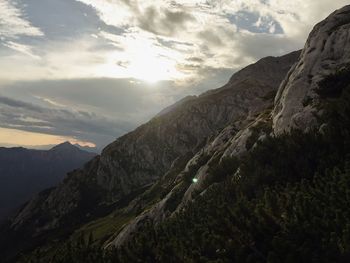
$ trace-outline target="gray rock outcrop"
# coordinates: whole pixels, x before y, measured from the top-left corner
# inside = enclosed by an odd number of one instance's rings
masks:
[[[275,134],[279,134],[290,131],[293,128],[301,129],[306,131],[312,128],[316,128],[320,125],[317,121],[317,117],[320,113],[316,106],[318,102],[318,96],[316,92],[319,82],[326,76],[335,72],[340,68],[350,62],[350,4],[336,11],[323,21],[316,25],[309,36],[298,62],[290,71],[282,83],[275,99],[275,106],[273,114],[273,125]]]

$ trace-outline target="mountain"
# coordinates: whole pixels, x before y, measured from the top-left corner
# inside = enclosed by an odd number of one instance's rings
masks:
[[[36,195],[10,220],[0,227],[0,249],[4,260],[26,262],[111,262],[350,262],[350,210],[349,206],[350,162],[350,49],[350,6],[345,6],[314,27],[303,50],[280,57],[264,58],[234,74],[226,85],[196,97],[191,97],[171,106],[148,122],[110,144],[101,153],[82,168],[69,173],[61,184]]]
[[[173,104],[160,111],[155,117],[158,117],[167,113],[179,107],[184,103],[191,100],[196,98],[196,96],[187,96],[185,97]]]
[[[52,144],[48,144],[46,145],[28,145],[25,147],[26,149],[37,150],[49,150],[57,145]],[[72,144],[75,146],[80,149],[84,151],[95,153],[97,154],[99,151],[100,150],[96,147],[85,146],[75,143],[77,144]],[[2,146],[4,148],[22,148],[20,147],[22,146],[3,143]]]
[[[79,144],[75,144],[73,145],[84,151],[85,151],[93,153],[98,153],[99,151],[99,149],[97,147],[83,146]]]
[[[67,172],[80,167],[96,155],[81,150],[67,142],[56,146],[49,150],[33,150],[22,148],[0,148],[0,219],[4,219],[12,211],[24,202],[29,200],[32,195],[49,187],[56,186],[63,178]]]

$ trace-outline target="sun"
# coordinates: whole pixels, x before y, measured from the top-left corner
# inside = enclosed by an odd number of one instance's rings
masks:
[[[180,58],[177,52],[169,48],[167,48],[156,43],[150,37],[140,36],[130,40],[128,44],[128,50],[124,54],[125,58],[128,62],[126,69],[130,77],[145,81],[151,83],[153,83],[164,80],[172,80],[184,77],[177,69],[177,65]]]
[[[142,80],[151,83],[155,83],[159,81],[166,80],[170,80],[179,77],[179,73],[176,69],[176,63],[167,58],[156,55],[145,54],[138,57],[131,62],[129,68],[130,75],[134,78]]]
[[[123,58],[123,60],[127,61],[126,65],[117,65],[114,61],[113,56],[111,56],[110,60],[106,64],[100,65],[96,70],[98,76],[110,77],[115,78],[131,78],[136,79],[147,82],[152,84],[161,81],[174,80],[179,79],[184,77],[182,73],[178,69],[176,60],[156,54],[154,54],[147,52],[144,53],[140,52],[140,53],[127,57]]]
[[[115,51],[108,53],[107,60],[101,65],[97,65],[96,75],[105,77],[120,78],[130,78],[139,80],[150,83],[155,83],[161,81],[176,80],[185,78],[185,73],[180,71],[178,65],[183,59],[182,55],[177,51],[158,45],[148,38],[137,36],[125,38],[123,43],[127,48],[119,51]]]

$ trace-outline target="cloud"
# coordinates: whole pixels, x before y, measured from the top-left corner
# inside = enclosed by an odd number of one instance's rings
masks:
[[[269,17],[278,22],[282,29],[285,37],[290,38],[298,39],[300,43],[304,43],[308,34],[314,25],[323,19],[336,9],[343,7],[345,5],[349,4],[347,0],[337,0],[333,1],[323,0],[314,0],[310,1],[298,0],[293,1],[275,0],[264,1],[256,0],[238,0],[234,1],[226,0],[221,1],[221,7],[227,14],[233,14],[240,11],[256,13],[263,17]]]
[[[149,6],[141,14],[140,10],[136,15],[137,19],[137,24],[140,28],[155,34],[157,35],[172,36],[180,30],[186,29],[186,23],[195,20],[194,16],[187,12],[183,9],[175,10],[173,11],[166,8],[162,9],[157,8],[154,6]]]
[[[30,46],[17,43],[12,41],[8,41],[8,42],[3,43],[3,45],[9,48],[24,54],[30,56],[32,58],[36,59],[40,59],[40,57],[34,54],[32,50],[33,48]]]
[[[40,59],[40,57],[33,52],[33,48],[30,44],[21,43],[20,39],[26,37],[35,37],[33,38],[43,37],[44,35],[43,31],[38,27],[34,26],[27,18],[25,13],[21,7],[20,9],[20,4],[15,1],[5,0],[0,0],[0,48],[1,50],[1,45],[12,50],[13,51],[21,53],[34,59]]]
[[[28,45],[11,42],[3,43],[3,45],[12,50],[16,50],[18,52],[7,52],[0,61],[0,68],[7,68],[7,71],[0,71],[0,79],[14,81],[48,79],[64,79],[88,77],[94,76],[99,77],[103,76],[118,77],[124,76],[123,71],[118,71],[118,67],[111,67],[111,61],[121,50],[115,50],[115,48],[104,41],[89,36],[85,36],[77,39],[64,40],[60,41],[48,41],[37,46]],[[108,65],[110,69],[105,68],[102,73],[101,67]],[[18,70],[19,64],[21,68],[20,73]]]
[[[31,36],[43,36],[44,34],[39,28],[34,26],[26,19],[24,14],[20,8],[16,5],[15,1],[4,0],[0,0],[0,37],[5,38],[16,38],[20,35]]]
[[[103,1],[95,0],[75,0],[95,8],[98,13],[100,17],[106,24],[113,25],[117,27],[121,27],[129,25],[131,21],[135,21],[135,16],[134,18],[133,13],[137,11],[138,7],[137,2],[133,1],[121,0],[122,1],[114,0]]]

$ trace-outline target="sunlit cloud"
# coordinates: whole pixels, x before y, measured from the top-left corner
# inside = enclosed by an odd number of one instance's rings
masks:
[[[124,32],[118,35],[107,32],[100,32],[100,36],[113,43],[121,51],[113,53],[110,57],[109,63],[101,65],[98,73],[107,72],[114,75],[122,74],[126,77],[133,77],[148,81],[165,80],[178,80],[194,76],[197,72],[188,68],[184,70],[188,62],[185,58],[192,54],[197,54],[203,58],[201,67],[225,67],[220,59],[223,54],[218,54],[218,47],[224,42],[228,42],[230,36],[236,31],[236,27],[230,23],[228,19],[220,15],[214,14],[200,2],[196,3],[185,2],[177,4],[173,1],[160,1],[156,2],[146,1],[141,2],[133,1],[104,1],[80,0],[84,3],[94,7],[104,22],[116,27],[123,27]],[[116,13],[121,14],[116,17]]]
[[[12,41],[8,41],[8,42],[3,43],[3,45],[9,48],[24,54],[30,56],[32,58],[36,59],[40,59],[40,57],[34,54],[32,50],[32,47],[27,45],[20,44]]]
[[[25,15],[19,7],[15,3],[15,1],[5,0],[0,0],[0,37],[4,39],[5,38],[15,38],[20,35],[33,36],[43,36],[44,34],[39,28],[32,25],[30,21],[25,18]]]
[[[127,26],[131,21],[135,19],[131,10],[132,8],[132,4],[137,4],[137,1],[130,0],[132,1],[124,0],[126,1],[111,0],[107,1],[89,0],[76,0],[78,1],[91,6],[95,8],[102,20],[108,24],[113,25],[120,27]]]
[[[102,65],[107,63],[108,58],[114,53],[110,50],[100,50],[96,53],[99,43],[95,40],[91,40],[91,36],[67,42],[54,42],[50,41],[44,44],[40,47],[40,61],[34,52],[39,48],[31,47],[14,43],[4,45],[10,48],[19,51],[20,53],[9,54],[0,60],[0,66],[8,70],[0,72],[0,79],[20,81],[25,80],[52,79],[65,79],[91,77],[100,77],[108,74],[99,74],[97,68]],[[20,74],[18,68],[19,64],[21,69]],[[116,79],[121,75],[115,74]]]
[[[128,77],[153,82],[163,80],[172,80],[184,77],[184,74],[177,70],[177,62],[185,59],[182,53],[166,46],[162,46],[158,39],[153,35],[147,32],[143,32],[136,28],[131,28],[127,32],[120,36],[110,34],[106,32],[101,32],[100,36],[105,38],[117,46],[123,47],[123,49],[111,53],[108,59],[108,63],[103,64],[97,69],[97,73],[104,74],[107,72],[111,73],[105,77],[112,77],[118,75],[121,77]]]
[[[336,3],[323,0],[319,1],[305,1],[299,0],[288,2],[279,0],[263,1],[258,0],[238,1],[225,0],[215,1],[187,0],[169,1],[99,0],[77,0],[94,8],[104,22],[108,24],[126,30],[121,34],[117,35],[106,33],[101,35],[122,49],[127,58],[120,61],[125,68],[122,72],[127,75],[138,78],[145,79],[143,74],[152,79],[156,79],[152,72],[148,72],[147,61],[152,62],[158,70],[158,79],[167,79],[202,78],[197,74],[204,68],[228,68],[237,69],[264,56],[268,51],[272,51],[271,55],[278,55],[301,48],[312,26],[337,7],[341,7],[346,1],[340,0]],[[186,54],[192,54],[201,59],[200,65],[195,65],[186,59]],[[170,47],[179,52],[175,56],[162,55]],[[241,22],[232,20],[232,16],[237,16],[240,12],[246,16]],[[244,19],[248,20],[256,16],[257,20],[245,25],[241,24]],[[111,66],[102,65],[101,70],[111,72]],[[255,50],[246,47],[240,43],[250,46],[255,45]],[[258,46],[254,38],[256,35],[260,41]],[[134,52],[136,48],[144,52]],[[287,44],[278,47],[278,44]],[[159,41],[154,41],[155,37]],[[144,50],[140,47],[144,45]]]

